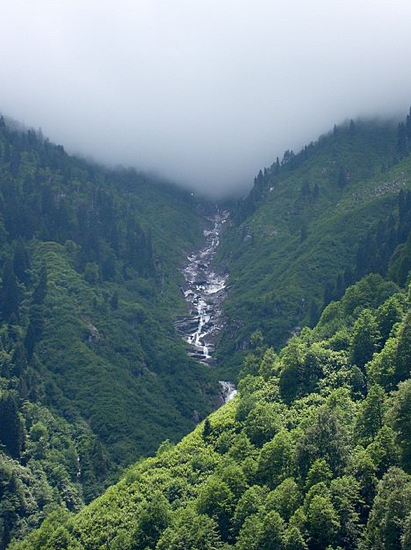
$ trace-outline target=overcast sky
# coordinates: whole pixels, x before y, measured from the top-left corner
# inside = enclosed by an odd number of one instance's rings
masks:
[[[344,119],[370,115],[405,115],[411,102],[411,0],[52,0],[10,0],[2,4],[0,22],[0,111],[44,132],[52,141],[63,144],[69,152],[78,152],[106,163],[130,165],[145,170],[154,170],[189,187],[217,194],[245,191],[250,188],[259,168],[269,165],[288,148],[296,150]]]

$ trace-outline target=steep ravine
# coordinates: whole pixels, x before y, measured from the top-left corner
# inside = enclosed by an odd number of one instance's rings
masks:
[[[212,265],[212,261],[216,253],[220,240],[220,235],[229,216],[229,211],[221,211],[216,208],[215,212],[207,217],[208,227],[204,230],[205,246],[199,250],[187,256],[187,263],[182,271],[185,281],[182,291],[188,304],[189,312],[187,316],[179,317],[176,321],[176,325],[183,338],[187,343],[189,355],[212,368],[214,364],[213,352],[215,339],[223,327],[222,314],[222,303],[226,296],[226,284],[228,276],[226,273],[216,273]],[[234,385],[228,381],[220,381],[224,403],[233,398],[236,392]]]

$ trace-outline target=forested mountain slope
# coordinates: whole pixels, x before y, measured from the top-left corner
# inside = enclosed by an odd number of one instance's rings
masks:
[[[238,370],[242,350],[250,347],[250,337],[256,329],[261,329],[267,342],[279,349],[291,335],[306,325],[314,326],[324,307],[332,300],[341,297],[346,287],[368,273],[375,272],[386,275],[391,255],[398,244],[406,241],[411,224],[411,201],[408,192],[411,188],[411,163],[408,153],[411,140],[411,116],[402,124],[379,121],[358,121],[335,127],[333,131],[307,146],[298,154],[288,151],[269,168],[260,171],[250,194],[233,209],[231,227],[223,236],[218,260],[230,268],[230,286],[225,308],[228,325],[218,348],[221,364],[233,372]],[[398,275],[403,284],[404,275]]]
[[[411,379],[411,318],[410,295],[374,273],[348,289],[342,299],[328,305],[315,329],[305,329],[277,355],[272,348],[259,347],[247,357],[238,397],[209,417],[178,445],[162,444],[156,456],[131,467],[121,481],[76,516],[57,511],[23,542],[11,546],[14,550],[75,549],[94,550],[105,548],[120,550],[208,550],[235,548],[239,550],[408,550],[411,544]]]
[[[179,288],[179,268],[186,252],[196,246],[202,237],[203,223],[189,194],[130,170],[107,170],[67,155],[62,147],[54,145],[34,132],[14,130],[0,118],[0,419],[0,548],[4,547],[13,534],[22,533],[40,520],[50,506],[57,504],[76,509],[99,494],[122,467],[155,450],[165,437],[177,441],[214,407],[215,384],[208,369],[189,359],[173,325],[173,315],[186,310]]]
[[[339,127],[296,155],[287,151],[283,160],[260,173],[249,196],[234,208],[216,262],[230,273],[226,312],[227,325],[218,345],[219,368],[215,372],[190,360],[172,325],[172,314],[185,311],[178,285],[182,254],[199,243],[203,226],[190,196],[131,171],[109,171],[77,160],[32,132],[15,132],[0,123],[1,303],[0,451],[1,547],[31,531],[51,511],[41,528],[10,547],[17,549],[213,550],[232,547],[243,550],[408,550],[411,545],[410,379],[411,159],[411,114],[403,124],[358,121]],[[211,410],[215,376],[222,372],[239,375],[239,396],[208,418],[178,445],[172,443]],[[153,451],[163,439],[156,456],[130,467],[119,483],[81,510],[124,464]]]

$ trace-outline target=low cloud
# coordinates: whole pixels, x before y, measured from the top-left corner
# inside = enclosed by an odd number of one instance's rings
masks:
[[[121,164],[161,173],[189,188],[217,196],[248,191],[260,167],[269,165],[287,149],[298,149],[344,119],[375,115],[388,116],[405,115],[411,102],[411,74],[409,68],[411,4],[404,0],[354,1],[296,0],[282,3],[265,0],[116,0],[53,0],[14,0],[3,7],[0,25],[0,111],[31,126],[42,128],[44,133],[67,149],[111,165]]]

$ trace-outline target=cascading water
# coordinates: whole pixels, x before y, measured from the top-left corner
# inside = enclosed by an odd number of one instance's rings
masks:
[[[221,231],[230,213],[226,211],[218,212],[207,218],[211,228],[203,230],[206,243],[205,247],[187,257],[188,262],[183,271],[185,284],[182,290],[189,305],[189,315],[177,319],[176,325],[183,338],[188,343],[188,354],[203,363],[212,366],[213,362],[214,342],[216,337],[223,327],[222,318],[222,303],[226,296],[227,274],[217,274],[212,267],[212,261],[216,253],[219,244]],[[236,392],[234,385],[229,382],[221,381],[223,401],[226,402],[233,398]]]

